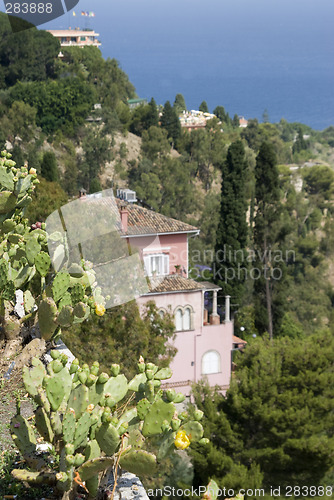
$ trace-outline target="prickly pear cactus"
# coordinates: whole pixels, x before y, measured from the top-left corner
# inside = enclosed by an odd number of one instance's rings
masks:
[[[70,368],[66,368],[67,357],[57,351],[51,351],[52,362],[48,365],[46,370],[40,361],[34,359],[31,369],[24,368],[23,377],[25,387],[38,406],[35,412],[35,427],[43,440],[49,443],[58,457],[55,461],[56,467],[48,467],[45,461],[38,460],[36,449],[37,440],[31,424],[18,414],[12,419],[11,430],[14,441],[30,468],[36,463],[41,469],[37,475],[27,470],[15,470],[11,472],[15,478],[34,484],[52,484],[60,496],[75,489],[76,479],[80,478],[92,496],[96,494],[102,473],[117,462],[125,469],[139,475],[152,474],[158,466],[159,461],[177,448],[184,449],[194,441],[204,444],[202,426],[199,421],[203,413],[197,410],[193,421],[185,411],[179,415],[173,401],[182,399],[180,394],[160,390],[160,382],[164,375],[171,377],[171,371],[167,369],[158,370],[156,365],[148,362],[142,370],[142,362],[138,366],[138,375],[129,382],[121,372],[118,364],[112,364],[110,374],[100,372],[99,362],[95,362],[92,366],[80,365],[78,360],[74,360]]]
[[[27,166],[17,167],[9,152],[3,151],[0,157],[0,327],[0,341],[3,336],[6,343],[4,357],[9,358],[15,353],[20,342],[22,330],[35,327],[37,318],[40,333],[44,340],[51,341],[60,335],[62,329],[70,328],[73,323],[83,322],[90,314],[104,314],[104,299],[100,294],[96,285],[94,271],[85,269],[86,263],[72,264],[69,269],[63,268],[56,272],[52,269],[50,256],[48,251],[50,241],[55,254],[66,247],[62,234],[47,234],[45,224],[38,221],[30,226],[24,212],[31,201],[35,187],[39,183],[35,169],[28,170]],[[26,315],[18,319],[14,316],[15,294],[17,290],[23,291],[23,304]]]

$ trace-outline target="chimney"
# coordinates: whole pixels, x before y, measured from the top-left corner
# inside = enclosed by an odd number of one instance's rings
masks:
[[[128,232],[128,211],[126,207],[126,206],[122,205],[120,210],[121,224],[123,234]]]

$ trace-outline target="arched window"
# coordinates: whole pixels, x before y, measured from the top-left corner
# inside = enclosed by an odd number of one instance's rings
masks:
[[[182,315],[182,311],[180,308],[176,310],[175,315],[175,327],[176,331],[182,331],[183,329],[183,323],[182,319],[183,313]]]
[[[159,309],[158,313],[162,320],[164,318],[165,314],[165,313],[164,309]]]
[[[179,306],[175,311],[174,315],[175,319],[175,327],[176,331],[182,331],[191,330],[193,327],[193,310],[191,306],[187,306],[183,307]]]
[[[184,309],[183,318],[183,330],[190,330],[191,328],[191,311],[189,307],[187,307]]]
[[[208,351],[203,355],[202,360],[202,374],[208,374],[219,373],[221,370],[220,354],[216,351],[210,350],[212,351]]]

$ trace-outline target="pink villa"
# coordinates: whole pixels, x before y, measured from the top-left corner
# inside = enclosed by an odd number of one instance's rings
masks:
[[[239,347],[238,339],[233,336],[233,322],[230,317],[230,296],[225,297],[225,317],[222,321],[217,311],[217,295],[220,288],[211,282],[197,282],[188,277],[188,239],[199,234],[199,230],[195,227],[152,211],[135,204],[135,192],[128,190],[118,190],[117,205],[120,213],[122,237],[126,239],[129,245],[138,250],[144,263],[145,272],[149,279],[149,292],[136,300],[141,308],[149,300],[154,300],[161,315],[171,309],[175,319],[176,338],[174,342],[177,352],[171,366],[174,374],[165,386],[173,387],[189,396],[192,383],[206,377],[211,386],[217,385],[224,393],[230,384],[232,350]],[[212,302],[212,312],[209,316],[204,299],[209,297]]]

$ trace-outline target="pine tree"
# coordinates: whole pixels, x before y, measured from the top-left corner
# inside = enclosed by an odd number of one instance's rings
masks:
[[[225,398],[216,394],[203,385],[197,385],[194,391],[196,405],[205,412],[203,422],[205,434],[212,441],[206,449],[192,452],[196,481],[200,484],[205,484],[208,476],[215,477],[221,485],[242,488],[259,487],[261,483],[260,470],[263,476],[261,488],[276,487],[325,484],[324,477],[333,467],[334,440],[333,435],[333,404],[332,390],[334,379],[333,365],[334,337],[328,330],[297,340],[285,337],[271,341],[259,338],[247,346],[242,354],[235,359],[237,368]],[[246,470],[248,477],[242,478],[242,465]],[[239,468],[241,478],[234,477]]]
[[[214,273],[217,284],[222,287],[223,294],[232,296],[233,301],[240,305],[243,292],[243,286],[246,276],[246,267],[245,250],[247,243],[247,236],[248,230],[246,218],[247,207],[247,203],[245,191],[245,184],[247,172],[247,163],[243,144],[240,140],[231,144],[228,150],[226,161],[222,170],[222,179],[220,215],[220,221],[217,232],[217,236],[215,249],[216,253],[216,259]]]

